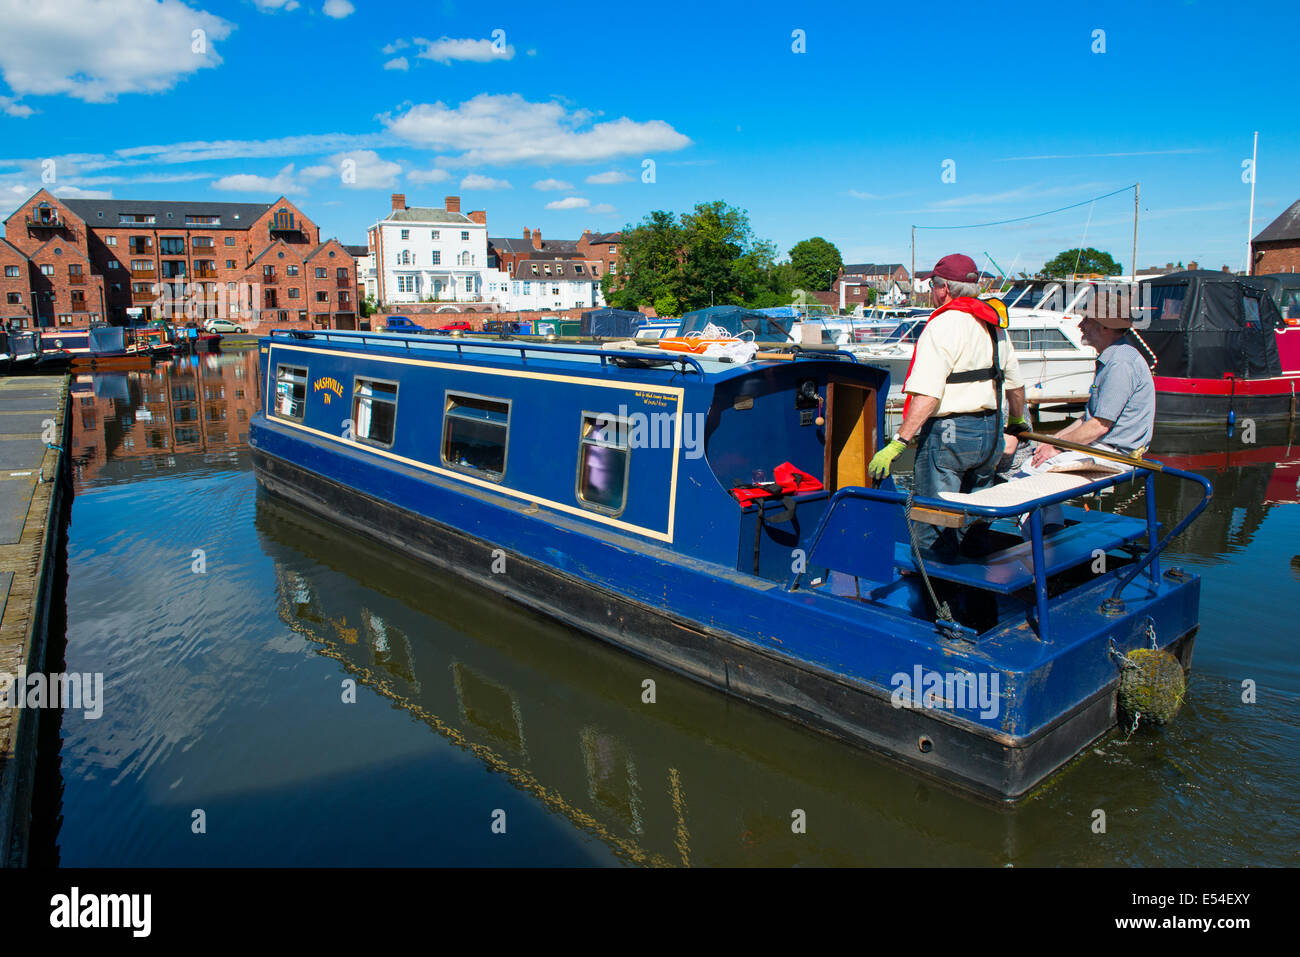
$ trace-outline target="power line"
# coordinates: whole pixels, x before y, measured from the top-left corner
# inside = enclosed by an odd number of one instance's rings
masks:
[[[1093,198],[1045,212],[993,222],[954,226],[942,226],[912,225],[913,229],[945,230],[978,228],[1009,224],[1047,216],[1083,206],[1137,188],[1137,184],[1133,184]]]

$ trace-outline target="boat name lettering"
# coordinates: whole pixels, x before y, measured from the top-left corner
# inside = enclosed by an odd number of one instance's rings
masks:
[[[1000,708],[999,685],[1001,676],[996,672],[953,672],[944,673],[925,670],[917,664],[911,674],[900,672],[894,674],[890,682],[894,689],[891,698],[892,707],[952,710],[979,710],[980,718],[997,718]]]
[[[318,392],[325,390],[332,392],[340,398],[342,398],[343,392],[343,388],[342,384],[332,377],[324,376],[317,379],[313,384],[313,391]],[[325,404],[329,404],[331,400],[327,393],[324,397]]]

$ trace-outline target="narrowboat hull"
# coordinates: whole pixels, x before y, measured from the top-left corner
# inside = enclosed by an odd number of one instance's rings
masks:
[[[1156,418],[1161,424],[1194,426],[1236,424],[1245,419],[1272,421],[1294,419],[1299,411],[1300,373],[1265,379],[1224,379],[1154,377],[1157,399]]]
[[[942,783],[991,800],[1017,800],[1117,726],[1118,676],[1029,734],[1013,735],[973,724],[939,710],[897,707],[888,690],[772,649],[760,647],[710,623],[597,586],[568,556],[556,567],[510,552],[508,576],[491,572],[499,546],[491,540],[396,505],[255,447],[252,454],[256,478],[266,491],[308,509],[331,522],[461,577],[651,662],[781,716],[907,766]],[[1151,601],[1145,611],[1167,637],[1163,644],[1189,670],[1195,638],[1200,579],[1190,578]],[[1113,580],[1100,578],[1093,588],[1075,599],[1079,606],[1097,606],[1109,593]],[[750,588],[756,608],[768,588]],[[1121,626],[1125,645],[1134,638]],[[732,600],[745,602],[744,588]]]

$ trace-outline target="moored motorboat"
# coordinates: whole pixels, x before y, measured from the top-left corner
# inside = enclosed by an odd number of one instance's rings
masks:
[[[1153,472],[1144,469],[1077,479],[1010,505],[909,497],[890,480],[871,485],[865,466],[883,438],[887,374],[851,360],[800,355],[739,365],[662,351],[428,336],[292,331],[259,340],[265,404],[250,423],[254,465],[260,485],[336,523],[704,683],[980,794],[1017,799],[1117,724],[1120,656],[1154,645],[1188,668],[1198,619],[1199,578],[1180,569],[1161,570],[1162,549],[1205,507],[1209,483],[1174,469],[1166,473],[1199,486],[1203,500],[1160,540],[1155,518]],[[980,558],[940,562],[912,552],[904,516],[957,523],[976,517],[994,522],[994,551]],[[1082,494],[1130,482],[1146,482],[1147,520],[1069,507],[1065,529],[1044,531],[1040,509]],[[931,580],[952,599],[953,616],[938,613],[924,585]],[[1030,541],[1022,540],[1014,521],[1028,512]]]

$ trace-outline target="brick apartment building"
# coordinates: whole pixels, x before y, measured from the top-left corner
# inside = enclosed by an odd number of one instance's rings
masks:
[[[1252,261],[1249,271],[1251,275],[1263,275],[1277,273],[1300,272],[1300,200],[1297,200],[1252,240]]]
[[[272,204],[195,201],[60,200],[42,188],[4,220],[4,242],[0,249],[4,299],[0,318],[23,326],[78,327],[99,320],[120,324],[162,316],[178,320],[220,317],[245,322],[299,320],[341,328],[355,327],[356,296],[354,263],[336,240],[321,243],[318,226],[283,196]],[[285,286],[284,301],[294,287],[303,308],[282,307],[279,288],[269,308],[251,265],[274,247],[276,261],[295,261],[303,278],[318,281]],[[338,267],[346,268],[346,296],[340,293]]]
[[[618,259],[622,248],[621,233],[592,233],[586,229],[578,240],[544,240],[540,229],[524,228],[522,240],[517,238],[488,238],[489,256],[495,258],[495,267],[511,278],[515,277],[518,265],[524,261],[573,260],[587,264],[585,272],[598,278],[608,273],[616,272]]]
[[[830,289],[834,294],[832,301],[834,305],[851,309],[870,300],[869,290],[875,289],[878,301],[892,294],[895,299],[899,294],[906,295],[911,289],[909,273],[902,264],[847,264],[842,266]]]

